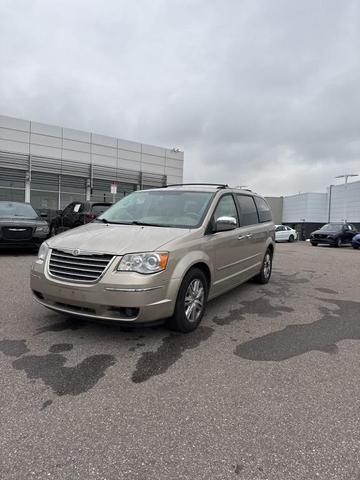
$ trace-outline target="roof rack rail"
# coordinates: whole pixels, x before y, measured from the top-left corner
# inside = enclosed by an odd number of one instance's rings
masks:
[[[228,185],[226,184],[208,183],[183,183],[181,184],[175,184],[165,185],[163,188],[179,186],[214,186],[218,188],[219,189],[223,189],[228,188]]]

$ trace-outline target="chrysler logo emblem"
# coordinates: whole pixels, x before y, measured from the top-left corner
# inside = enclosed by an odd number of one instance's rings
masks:
[[[74,249],[72,252],[73,256],[79,256],[81,252],[80,249]]]

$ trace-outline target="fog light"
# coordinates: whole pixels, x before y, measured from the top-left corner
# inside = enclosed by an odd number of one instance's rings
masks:
[[[130,318],[136,317],[138,314],[139,309],[135,308],[132,308],[128,307],[124,309],[124,311],[125,315]]]

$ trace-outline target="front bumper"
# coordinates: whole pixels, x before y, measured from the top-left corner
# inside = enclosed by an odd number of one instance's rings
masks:
[[[46,240],[48,235],[44,234],[45,235],[40,235],[32,236],[32,238],[24,240],[22,239],[9,239],[1,237],[0,238],[0,248],[37,248]]]
[[[310,242],[315,243],[321,244],[336,245],[337,243],[337,239],[335,238],[310,238]]]
[[[43,263],[35,262],[31,271],[31,287],[36,301],[50,309],[72,315],[101,320],[134,323],[142,323],[151,322],[169,317],[173,314],[180,281],[176,279],[170,280],[165,272],[152,275],[145,275],[129,272],[118,272],[113,269],[119,260],[115,259],[105,273],[98,282],[91,284],[83,284],[66,282],[52,277],[48,274],[47,261]]]

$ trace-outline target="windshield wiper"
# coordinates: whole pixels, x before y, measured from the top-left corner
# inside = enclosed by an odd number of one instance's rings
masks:
[[[152,223],[143,222],[134,220],[135,221],[130,222],[130,225],[148,226],[164,227],[165,225],[160,224]]]
[[[124,224],[121,222],[116,222],[108,220],[105,218],[96,218],[95,221],[100,222],[107,224]]]

